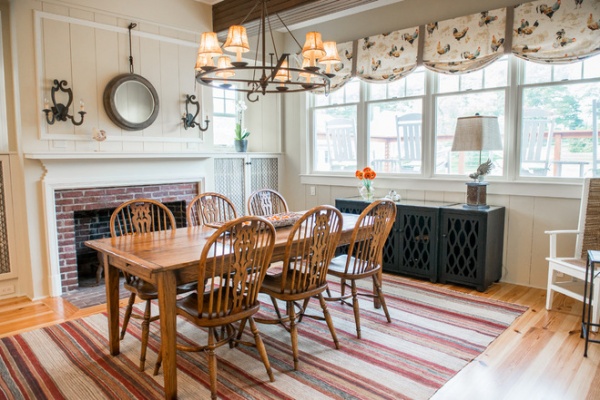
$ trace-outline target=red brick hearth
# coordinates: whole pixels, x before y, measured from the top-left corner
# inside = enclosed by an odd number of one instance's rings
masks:
[[[62,293],[78,288],[77,249],[77,240],[81,240],[81,231],[76,236],[75,217],[75,212],[113,209],[123,202],[135,198],[151,198],[165,203],[176,202],[183,202],[188,203],[198,192],[198,182],[191,183],[166,184],[139,186],[114,187],[83,189],[55,190],[55,198],[59,261],[62,287]],[[106,222],[106,230],[108,227],[108,222]]]

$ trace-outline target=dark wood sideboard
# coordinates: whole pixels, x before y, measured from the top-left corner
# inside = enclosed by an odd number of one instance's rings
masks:
[[[485,291],[489,285],[501,279],[504,232],[505,207],[473,208],[461,204],[412,200],[404,200],[397,203],[397,213],[396,220],[383,250],[383,267],[384,271],[428,279],[432,282],[457,283],[475,287],[479,291]],[[343,212],[358,214],[368,206],[370,201],[358,197],[336,199],[336,207]]]

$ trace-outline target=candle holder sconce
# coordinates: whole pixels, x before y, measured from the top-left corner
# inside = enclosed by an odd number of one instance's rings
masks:
[[[54,79],[54,85],[51,89],[51,94],[52,106],[50,106],[49,102],[45,99],[43,112],[45,112],[47,123],[51,125],[56,121],[66,121],[70,119],[75,126],[80,126],[83,122],[85,113],[83,100],[80,101],[80,111],[77,112],[80,116],[80,120],[77,122],[72,115],[69,115],[69,109],[73,101],[73,94],[72,89],[66,87],[68,81],[62,80],[61,81]],[[67,104],[57,103],[56,98],[56,92],[59,90],[67,94],[68,98]]]
[[[193,95],[186,95],[185,107],[185,111],[183,114],[182,119],[185,129],[194,128],[198,125],[199,130],[203,132],[207,130],[209,126],[209,120],[207,115],[205,121],[205,127],[202,127],[199,122],[198,124],[195,120],[198,115],[200,111],[200,107],[199,102],[195,100],[197,96]],[[194,114],[189,113],[189,105],[192,104],[196,109]]]

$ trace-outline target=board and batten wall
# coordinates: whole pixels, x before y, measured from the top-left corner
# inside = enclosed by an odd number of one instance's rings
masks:
[[[73,170],[73,179],[85,186],[95,182],[108,187],[113,182],[149,182],[153,179],[168,182],[180,180],[182,176],[197,176],[210,185],[213,168],[211,155],[233,151],[233,146],[226,148],[213,146],[213,122],[206,132],[183,128],[181,117],[184,110],[185,94],[194,94],[203,100],[202,120],[206,114],[212,120],[212,102],[211,91],[195,83],[194,67],[200,34],[211,29],[211,6],[192,0],[46,0],[19,0],[9,2],[9,10],[2,16],[9,15],[10,30],[3,25],[3,36],[9,37],[9,66],[12,78],[7,95],[9,127],[8,137],[14,160],[11,164],[15,217],[18,222],[14,236],[19,258],[17,294],[39,299],[54,292],[50,287],[52,235],[47,234],[54,224],[47,220],[51,202],[48,187],[60,187],[52,170],[62,163]],[[132,32],[132,53],[135,73],[149,80],[157,90],[161,109],[156,121],[143,131],[129,131],[119,128],[107,116],[102,102],[105,85],[115,76],[129,72],[129,52],[128,25],[133,22],[138,25]],[[281,152],[279,97],[273,96],[248,105],[246,126],[252,133],[248,150],[259,152]],[[84,100],[86,114],[82,126],[74,126],[70,121],[48,124],[42,111],[45,99],[51,100],[50,92],[54,79],[65,80],[73,91],[73,105],[70,112],[78,121],[79,101]],[[107,140],[100,142],[92,140],[94,129],[106,131]],[[64,103],[67,97],[59,91],[57,100]]]
[[[551,182],[521,182],[507,181],[499,182],[492,179],[488,189],[488,203],[506,207],[502,281],[541,288],[546,288],[548,263],[545,259],[549,250],[549,240],[543,231],[555,229],[577,229],[582,181],[577,180],[558,185]],[[293,30],[295,37],[302,38],[308,30],[319,30],[325,38],[342,42],[391,31],[420,25],[433,21],[447,19],[517,4],[521,2],[517,0],[489,0],[483,1],[461,0],[446,2],[431,0],[406,0],[387,6]],[[286,166],[283,190],[292,208],[306,209],[319,204],[334,204],[336,198],[358,196],[358,182],[353,176],[311,175],[309,161],[311,141],[307,135],[309,124],[308,115],[298,110],[307,110],[306,97],[300,96],[286,96],[284,103],[284,149]],[[456,180],[437,179],[433,177],[393,178],[378,177],[375,182],[376,195],[383,197],[390,189],[396,190],[403,198],[465,203],[465,182],[468,178]],[[570,256],[574,253],[575,236],[561,238],[558,249],[561,255]]]

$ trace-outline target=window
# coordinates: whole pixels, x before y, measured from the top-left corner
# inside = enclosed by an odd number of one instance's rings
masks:
[[[390,83],[367,83],[354,80],[327,96],[313,94],[314,150],[313,171],[355,171],[358,161],[368,163],[380,174],[455,176],[465,176],[475,171],[480,163],[490,158],[494,166],[490,175],[508,179],[533,178],[576,178],[599,175],[597,139],[593,137],[594,118],[600,124],[600,56],[569,64],[541,64],[505,56],[483,69],[466,74],[446,75],[419,68],[405,78]],[[476,114],[498,116],[503,148],[515,149],[509,152],[503,150],[451,152],[457,118]],[[342,137],[340,129],[327,133],[328,120],[351,119],[351,134]],[[411,140],[410,133],[421,136],[418,140]],[[431,161],[431,165],[423,165],[423,160]]]
[[[571,178],[587,176],[596,176],[595,166],[598,153],[593,144],[594,140],[592,129],[594,116],[598,117],[598,110],[594,113],[593,108],[594,100],[600,100],[600,70],[597,66],[600,61],[600,57],[596,56],[582,62],[567,64],[546,65],[529,62],[524,62],[524,85],[521,95],[520,125],[521,139],[521,166],[518,174],[523,177],[534,176]]]
[[[425,94],[425,72],[422,68],[403,79],[390,83],[367,85],[368,99],[367,103],[368,115],[369,164],[378,172],[400,173],[421,173],[423,95]]]
[[[214,145],[221,146],[232,146],[234,142],[236,118],[236,91],[214,88],[212,89],[213,99],[213,119],[212,123],[214,136]]]
[[[455,131],[457,118],[474,115],[497,116],[501,134],[504,132],[505,105],[508,77],[508,66],[507,58],[505,57],[485,68],[468,74],[454,75],[436,74],[438,85],[438,93],[435,97],[436,122],[435,151],[435,174],[467,175],[476,170],[480,163],[490,158],[494,166],[490,175],[502,176],[503,172],[504,159],[502,150],[489,151],[451,152]]]
[[[357,167],[357,105],[360,93],[360,83],[356,80],[348,83],[338,90],[328,96],[322,95],[315,96],[314,129],[314,150],[313,167],[315,171],[355,171]]]

